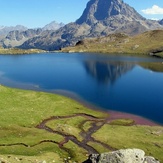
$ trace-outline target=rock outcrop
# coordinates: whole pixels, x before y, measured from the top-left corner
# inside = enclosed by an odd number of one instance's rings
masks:
[[[161,163],[153,157],[149,156],[145,156],[145,152],[143,150],[137,149],[122,149],[117,151],[107,153],[97,154],[93,154],[89,156],[89,159],[82,163]]]

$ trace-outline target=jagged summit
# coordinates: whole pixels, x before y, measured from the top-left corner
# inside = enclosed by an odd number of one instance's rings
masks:
[[[52,22],[46,25],[41,29],[46,30],[56,30],[64,26],[64,24],[63,23],[59,23],[55,21],[52,21]]]
[[[123,15],[131,20],[133,19],[134,20],[138,19],[145,20],[141,15],[136,12],[136,10],[125,3],[121,0],[90,0],[87,5],[87,6],[82,15],[76,22],[78,24],[86,23],[90,25],[93,23],[97,23],[99,21],[106,21],[111,18],[119,15]]]
[[[123,2],[123,0],[90,0],[87,4],[87,5],[83,13],[80,18],[75,22],[80,25],[86,24],[90,26],[91,28],[91,32],[88,36],[94,37],[101,36],[105,36],[112,33],[118,33],[120,32],[125,33],[130,35],[134,35],[140,33],[141,33],[147,30],[151,30],[161,28],[159,23],[156,21],[148,20],[146,19],[137,12],[134,8]]]

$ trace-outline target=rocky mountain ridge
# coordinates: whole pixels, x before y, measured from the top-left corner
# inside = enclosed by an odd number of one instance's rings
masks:
[[[41,34],[44,31],[41,29],[28,29],[24,31],[17,30],[11,31],[7,34],[7,36],[1,41],[1,45],[2,44],[4,48],[9,48],[17,46],[19,46],[23,43],[29,39],[37,36]]]
[[[90,0],[87,5],[83,13],[80,18],[73,23],[68,24],[58,30],[57,31],[42,35],[38,38],[33,38],[24,43],[20,48],[41,48],[47,50],[57,50],[63,47],[74,45],[80,40],[84,38],[98,37],[102,36],[106,36],[112,33],[117,33],[122,32],[130,35],[134,35],[148,30],[159,29],[163,29],[163,27],[156,21],[152,20],[148,20],[141,16],[136,10],[125,3],[121,0]]]
[[[52,22],[44,26],[43,28],[29,29],[26,27],[18,25],[19,26],[11,27],[5,27],[1,26],[0,29],[0,45],[5,48],[7,48],[16,47],[21,45],[26,41],[34,37],[36,37],[43,33],[43,32],[48,33],[48,31],[54,31],[65,25],[62,23],[58,23],[55,21]]]
[[[0,40],[4,39],[7,34],[11,31],[17,30],[22,31],[24,31],[28,29],[27,27],[20,25],[16,25],[18,26],[0,26]]]
[[[124,0],[90,0],[87,5],[80,18],[75,21],[74,23],[70,23],[64,26],[61,23],[58,30],[48,30],[54,25],[48,25],[43,28],[44,32],[42,32],[38,35],[34,35],[26,40],[19,40],[19,44],[12,45],[21,48],[26,49],[33,48],[37,48],[45,50],[58,50],[64,47],[69,46],[75,45],[79,40],[83,40],[85,38],[92,38],[97,37],[106,36],[113,33],[125,33],[129,35],[134,35],[150,30],[159,29],[163,29],[162,23],[154,20],[148,20],[141,16],[135,9],[131,7],[127,4],[122,1]],[[52,23],[55,24],[55,22]]]

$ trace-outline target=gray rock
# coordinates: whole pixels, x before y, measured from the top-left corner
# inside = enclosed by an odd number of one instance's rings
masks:
[[[144,155],[145,155],[144,151],[137,149],[130,149],[126,150],[121,150],[113,152],[108,154],[108,153],[101,154],[99,163],[109,162],[116,163],[124,163],[122,162],[131,163],[143,163],[144,159]]]
[[[143,163],[159,163],[159,161],[155,159],[155,158],[150,156],[146,156]]]
[[[83,163],[91,162],[94,163],[161,163],[154,158],[149,156],[145,156],[145,152],[143,150],[137,149],[122,149],[117,151],[106,153],[98,154],[94,154],[90,155],[89,159]]]

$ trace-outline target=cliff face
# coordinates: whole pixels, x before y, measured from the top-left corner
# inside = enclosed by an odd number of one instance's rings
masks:
[[[87,6],[82,15],[76,22],[76,23],[81,25],[84,23],[89,24],[87,25],[91,26],[92,31],[90,32],[94,33],[98,33],[100,35],[107,35],[114,32],[122,32],[126,33],[130,35],[134,35],[140,33],[141,33],[147,30],[156,29],[160,27],[159,23],[157,21],[147,20],[139,14],[136,10],[125,3],[121,0],[110,0],[112,1],[104,0],[92,0],[88,2]],[[90,35],[92,35],[93,36],[94,35],[90,33]]]
[[[105,23],[109,24],[110,22],[109,23],[111,17],[114,17],[119,15],[123,15],[129,19],[133,20],[141,20],[145,21],[146,20],[131,7],[125,3],[121,0],[110,0],[112,1],[104,0],[92,0],[88,2],[87,6],[82,15],[82,16],[75,22],[79,24],[86,23],[90,25],[94,24],[92,23],[96,23],[99,21],[105,22]]]

